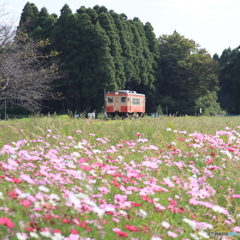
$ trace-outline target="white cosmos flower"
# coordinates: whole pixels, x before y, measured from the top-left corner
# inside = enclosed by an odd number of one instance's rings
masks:
[[[30,193],[23,193],[18,196],[20,198],[26,198],[30,196]],[[1,192],[0,194],[0,199],[1,197]]]
[[[79,142],[78,144],[73,147],[76,148],[83,148],[84,146],[83,145],[87,144],[83,142]]]
[[[195,230],[197,226],[195,221],[190,220],[186,218],[184,218],[183,221],[189,224],[190,227],[194,230]]]
[[[39,238],[39,235],[38,234],[34,232],[30,232],[30,236],[33,238]]]
[[[140,209],[138,215],[143,218],[145,218],[147,215],[147,213],[142,209]]]
[[[215,206],[211,209],[216,212],[223,213],[225,212],[225,209],[221,207],[216,205],[217,206]]]
[[[60,199],[60,197],[56,194],[50,194],[49,197],[49,199],[55,200],[59,201]]]
[[[205,238],[209,238],[209,235],[204,231],[199,231],[198,233],[201,237]]]
[[[39,186],[38,189],[41,191],[45,192],[49,192],[49,189],[47,187],[43,186]]]
[[[171,226],[170,225],[168,222],[164,221],[163,220],[162,225],[163,227],[167,229]]]
[[[151,240],[162,240],[162,238],[156,236],[152,236]]]
[[[51,238],[53,240],[64,240],[65,237],[62,235],[60,234],[62,233],[54,233],[53,237],[52,235]]]
[[[81,156],[79,152],[73,152],[72,154],[71,152],[71,156],[75,161],[77,158],[81,158],[79,157]]]
[[[97,149],[93,149],[93,152],[94,154],[101,153],[101,151]]]
[[[40,234],[45,237],[51,237],[51,233],[48,231],[41,231]]]
[[[115,212],[115,208],[113,207],[105,207],[105,211],[114,212]]]
[[[17,233],[16,235],[19,240],[26,240],[27,238],[24,234],[20,233]]]
[[[93,208],[93,210],[96,214],[97,213],[100,218],[104,215],[105,211],[105,210],[100,208],[96,206]]]
[[[126,217],[127,216],[127,212],[126,212],[122,210],[120,210],[119,213],[120,214]]]
[[[89,196],[83,193],[79,193],[75,195],[77,197],[81,199],[88,199],[89,197]]]
[[[190,235],[193,239],[198,240],[202,239],[200,238],[196,235],[197,234],[192,233],[190,233]]]
[[[95,202],[90,200],[91,199],[86,199],[85,202],[87,204],[94,207],[98,207],[97,206]]]
[[[70,194],[69,197],[70,202],[74,204],[76,206],[80,206],[81,204],[80,200],[73,194]]]

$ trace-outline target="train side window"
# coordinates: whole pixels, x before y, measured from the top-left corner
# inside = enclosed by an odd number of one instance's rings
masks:
[[[108,103],[112,103],[113,101],[113,97],[108,97]]]
[[[126,97],[121,97],[121,102],[125,103],[126,101]]]
[[[132,98],[132,104],[135,105],[140,105],[140,98]]]

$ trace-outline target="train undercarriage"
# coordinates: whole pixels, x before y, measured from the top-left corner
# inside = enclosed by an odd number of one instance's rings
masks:
[[[141,117],[144,117],[144,113],[138,112],[131,113],[123,112],[108,112],[107,115],[110,118],[115,119],[117,118],[128,119],[126,118],[130,119],[134,118],[137,119]]]

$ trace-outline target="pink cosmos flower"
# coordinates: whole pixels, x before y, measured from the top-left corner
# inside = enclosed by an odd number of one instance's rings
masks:
[[[114,218],[113,216],[112,220],[117,223],[120,221],[118,218]]]
[[[234,232],[240,232],[240,227],[239,226],[235,226],[233,229]]]
[[[139,229],[134,226],[130,225],[125,225],[126,229],[128,229],[128,230],[137,232],[140,231]]]
[[[109,190],[105,187],[99,187],[98,189],[101,193],[105,194],[109,193]]]
[[[28,200],[23,200],[19,203],[22,205],[26,207],[30,207],[31,206],[31,202]]]
[[[116,194],[114,197],[114,201],[117,205],[118,204],[125,202],[127,200],[127,196],[126,195]]]
[[[22,174],[21,176],[20,174],[20,178],[25,181],[31,184],[35,184],[35,182],[30,176],[26,174]]]
[[[9,228],[13,228],[15,224],[9,219],[5,217],[1,218],[0,219],[0,225],[3,225]]]
[[[16,145],[19,149],[20,148],[24,146],[24,144],[28,141],[24,140],[21,140],[17,142]]]
[[[175,233],[170,231],[169,231],[167,233],[169,237],[176,238],[179,236]]]
[[[240,195],[238,194],[234,194],[236,195],[232,195],[232,198],[240,198]]]
[[[128,237],[128,236],[125,232],[119,231],[115,231],[115,233],[122,237]]]
[[[159,167],[158,166],[156,162],[149,161],[145,161],[141,164],[144,166],[155,169]]]

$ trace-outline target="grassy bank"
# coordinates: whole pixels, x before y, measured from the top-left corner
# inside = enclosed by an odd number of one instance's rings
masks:
[[[104,136],[107,134],[112,141],[116,142],[122,139],[130,138],[138,131],[143,133],[153,142],[161,140],[168,140],[169,136],[165,135],[165,130],[169,128],[177,130],[185,130],[189,132],[193,132],[195,131],[207,134],[215,134],[215,132],[224,129],[225,127],[236,128],[240,123],[240,117],[180,117],[176,118],[172,117],[152,118],[146,118],[138,120],[111,120],[107,121],[83,119],[73,119],[67,116],[62,117],[27,118],[16,120],[0,121],[0,145],[4,144],[24,138],[29,139],[33,138],[35,136],[41,136],[46,133],[48,128],[54,130],[55,134],[59,134],[67,136],[76,134],[75,130],[80,129],[85,132],[98,132],[99,136]],[[21,128],[25,131],[20,131]]]

